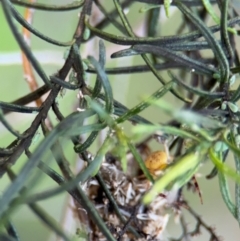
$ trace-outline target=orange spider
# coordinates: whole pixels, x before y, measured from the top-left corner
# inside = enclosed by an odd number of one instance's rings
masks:
[[[151,175],[155,178],[159,177],[160,174],[163,174],[164,171],[167,166],[172,162],[173,158],[174,157],[169,156],[168,152],[162,151],[155,151],[149,155],[145,161],[145,164]],[[196,179],[195,175],[194,175],[191,180],[192,180],[196,190],[197,190],[201,203],[203,203],[202,197],[199,186]]]

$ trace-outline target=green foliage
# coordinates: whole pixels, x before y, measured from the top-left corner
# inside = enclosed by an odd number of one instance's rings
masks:
[[[12,182],[3,192],[0,198],[0,225],[7,227],[11,226],[11,215],[20,204],[27,204],[34,214],[53,231],[67,241],[71,239],[48,213],[37,205],[37,201],[46,199],[65,191],[73,196],[77,210],[84,210],[79,233],[82,239],[87,239],[90,218],[107,240],[121,240],[121,236],[128,230],[136,237],[141,237],[142,232],[131,226],[131,219],[125,219],[117,203],[101,175],[101,170],[108,154],[112,155],[115,161],[119,160],[123,173],[127,173],[132,168],[127,157],[129,153],[142,174],[149,182],[149,190],[141,195],[141,204],[148,205],[163,192],[182,189],[198,171],[200,166],[212,160],[214,167],[207,178],[218,176],[220,191],[227,208],[240,225],[240,133],[239,120],[240,114],[237,102],[240,98],[240,85],[235,79],[239,72],[240,66],[238,52],[235,43],[239,33],[233,26],[240,23],[240,18],[236,16],[228,1],[157,1],[153,0],[123,1],[113,0],[114,10],[109,13],[102,2],[95,0],[77,1],[64,6],[59,6],[21,1],[2,0],[2,7],[6,21],[15,39],[40,78],[43,86],[21,98],[8,103],[0,100],[0,119],[3,125],[15,139],[0,149],[0,176],[8,174]],[[62,42],[49,37],[37,30],[19,14],[14,5],[18,5],[48,11],[67,11],[82,8],[77,28],[70,41]],[[149,71],[160,86],[147,99],[144,89],[140,95],[144,97],[135,107],[129,108],[116,100],[109,79],[110,75],[131,74]],[[49,77],[24,39],[16,25],[15,20],[37,37],[48,43],[61,47],[69,46],[64,55],[65,63],[59,71]],[[97,180],[113,209],[121,221],[124,233],[112,233],[83,189],[84,184],[93,177]],[[148,140],[157,139],[174,158],[173,162],[168,165],[161,176],[155,178],[145,165],[140,147],[146,145],[148,141],[142,139],[146,135]],[[171,20],[175,16],[168,14],[171,5],[176,7],[176,11],[184,16],[182,26],[174,35],[157,36],[156,29],[162,24],[159,18],[160,6],[164,6],[166,16]],[[112,58],[137,56],[143,60],[145,64],[141,65],[107,68],[108,62],[106,55],[107,42],[129,47],[110,54]],[[147,36],[141,37],[136,36],[134,29],[124,11],[125,7],[134,7],[133,1],[150,5],[141,9],[139,16],[146,29]],[[77,110],[65,116],[61,113],[61,106],[57,106],[57,99],[63,89],[71,91],[78,90]],[[68,156],[64,153],[62,141],[70,142],[74,150],[87,165],[78,175],[73,174]],[[19,132],[15,130],[18,126],[9,123],[6,116],[10,112],[19,112],[23,114],[37,114],[27,130]],[[98,60],[92,56],[83,59],[81,46],[94,37],[100,38],[98,49],[99,53]],[[36,185],[40,179],[41,171],[61,186],[38,194]],[[93,24],[91,19],[93,1],[105,17],[99,24]],[[41,127],[44,138],[33,152],[29,151],[35,135]],[[28,160],[16,174],[12,172],[12,167],[25,152]],[[154,108],[157,122],[152,119],[143,117],[142,112],[149,107]],[[40,107],[30,107],[24,106],[42,96],[49,92]],[[228,186],[228,179],[232,179],[236,184],[234,202]],[[48,167],[49,161],[53,157],[62,174]],[[107,133],[104,140],[96,149],[92,148],[103,131]],[[109,33],[105,28],[110,22],[121,34]],[[51,108],[59,123],[55,125],[48,121]],[[94,75],[96,79],[93,86],[87,84],[87,73]],[[211,17],[217,24],[209,27],[202,15]],[[227,161],[231,152],[234,156],[235,168],[230,167]],[[6,227],[9,237],[18,240],[17,234],[12,234]],[[130,123],[131,132],[127,132],[122,126]],[[221,15],[217,16],[212,7],[218,7]],[[172,103],[181,103],[177,108],[168,102],[170,96]],[[209,50],[209,56],[205,57],[201,50]],[[162,122],[162,116],[167,116],[170,121]],[[236,89],[232,89],[233,82],[238,85]],[[212,236],[214,232],[205,226]],[[30,194],[31,190],[37,190],[34,195]],[[163,77],[165,70],[169,77]],[[139,96],[136,89],[133,95]]]

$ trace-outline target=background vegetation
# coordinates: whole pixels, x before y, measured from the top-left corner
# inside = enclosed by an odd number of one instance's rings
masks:
[[[198,240],[220,240],[220,235],[227,240],[233,240],[238,233],[239,213],[239,114],[237,103],[239,97],[238,82],[239,62],[237,41],[239,19],[237,5],[234,1],[211,1],[216,17],[212,13],[202,1],[173,1],[171,10],[160,8],[164,1],[119,1],[94,1],[60,2],[65,9],[61,10],[58,2],[30,2],[1,0],[1,23],[0,68],[2,81],[1,96],[1,157],[0,166],[2,195],[0,201],[2,236],[11,240],[34,240],[46,240],[50,234],[56,233],[65,240],[84,239],[81,235],[74,235],[78,227],[82,229],[81,208],[88,210],[88,219],[93,219],[105,235],[110,235],[103,221],[97,219],[97,214],[78,182],[89,178],[99,170],[103,157],[107,153],[118,157],[123,167],[132,168],[126,164],[126,155],[132,154],[142,167],[142,171],[151,179],[147,169],[142,164],[144,157],[138,155],[143,144],[154,150],[169,149],[175,160],[166,171],[168,179],[160,179],[153,186],[159,193],[177,183],[180,191],[196,172],[203,173],[203,177],[198,179],[203,198],[203,205],[198,205],[200,201],[197,194],[188,193],[185,189],[181,201],[190,208],[178,205],[177,209],[181,209],[181,226],[170,221],[167,227],[168,234],[164,238],[169,237],[173,240],[191,240],[189,233],[201,230],[203,234],[194,238]],[[40,31],[40,36],[21,30],[28,13],[35,20],[29,22],[34,31]],[[88,152],[94,157],[88,169],[81,170],[79,163],[86,162]],[[112,151],[113,146],[103,141],[106,137],[112,140],[119,148]],[[57,188],[56,181],[61,187],[62,194],[54,196],[53,188]],[[170,203],[168,212],[172,218],[175,214]],[[147,11],[146,2],[157,5]],[[67,189],[73,197],[74,202],[64,200],[69,196]],[[32,81],[34,76],[36,79],[34,88],[25,79]],[[73,218],[71,228],[63,226]],[[206,181],[205,176],[211,172],[212,179]],[[27,39],[32,41],[28,46],[24,40],[24,33]],[[117,133],[112,136],[108,133],[109,129]],[[71,180],[74,186],[63,185]],[[20,48],[28,58],[21,57]],[[75,212],[81,217],[70,218]],[[29,62],[33,69],[32,74],[28,67]],[[153,201],[153,195],[149,195],[148,200]],[[35,136],[40,136],[40,140],[35,140]],[[231,180],[229,192],[228,180]],[[84,97],[79,96],[79,89]],[[35,11],[31,14],[30,7]]]

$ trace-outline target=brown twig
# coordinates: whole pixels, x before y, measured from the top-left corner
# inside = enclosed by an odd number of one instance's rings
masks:
[[[192,237],[193,236],[198,235],[200,232],[200,228],[201,226],[205,228],[205,230],[209,232],[210,236],[210,241],[219,241],[222,239],[216,235],[214,228],[211,227],[206,224],[202,219],[192,208],[188,206],[189,208],[187,209],[190,214],[196,219],[197,223],[194,230],[190,233]]]
[[[33,71],[32,67],[28,59],[23,51],[21,51],[23,67],[24,77],[31,91],[32,92],[39,88],[35,77]],[[32,23],[33,19],[33,17],[34,9],[28,8],[26,8],[24,15],[25,20],[30,24]],[[22,30],[23,36],[28,45],[30,46],[31,38],[31,33],[27,29],[23,27]],[[42,102],[41,98],[35,100],[36,105],[39,107],[41,106],[43,102]],[[37,2],[34,0],[30,0],[30,4],[31,3]]]

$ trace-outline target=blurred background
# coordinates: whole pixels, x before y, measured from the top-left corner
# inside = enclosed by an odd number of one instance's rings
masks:
[[[240,235],[239,231],[239,227],[236,221],[231,215],[224,204],[219,191],[218,182],[217,178],[210,180],[206,180],[205,176],[209,173],[213,166],[209,161],[199,171],[202,176],[197,179],[203,196],[203,206],[200,202],[200,199],[196,193],[186,192],[186,196],[189,203],[206,223],[206,224],[215,228],[217,233],[224,240],[239,240]],[[1,8],[0,9],[0,66],[1,86],[0,91],[1,101],[10,102],[29,93],[29,89],[23,75],[21,55],[18,45],[10,31]],[[121,102],[130,108],[137,104],[141,98],[148,96],[161,86],[152,73],[140,73],[142,74],[124,75],[109,75],[113,90],[115,99]],[[61,41],[70,41],[77,25],[79,10],[74,10],[66,12],[51,12],[35,10],[34,15],[33,26],[41,32],[48,36]],[[52,234],[26,206],[21,206],[13,213],[12,220],[19,233],[21,240],[30,241],[56,240],[56,236]],[[64,53],[68,49],[51,45],[32,35],[31,38],[31,46],[34,54],[40,63],[47,75],[51,75],[57,72],[62,66],[64,62]],[[70,232],[75,232],[78,220],[71,219],[71,213],[73,208],[70,198],[66,194],[62,194],[55,197],[38,203],[46,210],[57,220],[63,223]],[[111,59],[110,55],[123,47],[111,44],[105,42],[107,53],[107,67],[122,66],[144,64],[143,60],[139,57],[129,58]],[[128,17],[136,35],[141,36],[145,35],[144,25],[142,23],[145,15],[139,13],[139,9],[145,4],[135,3],[128,10]],[[158,30],[158,35],[169,35],[174,33],[178,26],[177,24],[180,14],[172,7],[169,20],[166,18],[164,13],[161,13],[161,29]],[[12,113],[7,115],[7,120],[18,130],[22,132],[27,128],[35,117],[34,114],[24,114]],[[59,105],[62,112],[66,115],[76,109],[77,103],[77,91],[67,91],[63,97],[59,97]],[[98,38],[94,38],[93,40],[81,46],[82,57],[85,58],[90,54],[98,58]],[[155,108],[151,107],[140,114],[153,122],[164,122],[167,118]],[[43,174],[41,180],[34,189],[33,193],[48,189],[52,187],[56,187],[56,184]],[[15,139],[0,123],[0,146],[6,146]],[[167,233],[172,237],[180,237],[180,225],[172,219],[167,228]],[[64,146],[64,150],[71,162],[72,166],[78,168],[78,160],[73,151],[73,147],[69,144]],[[0,193],[4,191],[8,186],[10,182],[6,175],[1,180]],[[202,233],[194,238],[198,241],[204,241],[209,240],[208,234],[202,229]],[[188,212],[183,209],[187,216],[187,225],[191,230],[195,225],[195,221],[188,214]],[[26,160],[25,156],[22,156],[14,166],[13,170],[19,170]],[[99,22],[102,18],[102,14],[94,7],[94,22]],[[72,1],[57,1],[49,0],[47,1],[37,1],[50,4],[59,4],[63,5]],[[167,95],[168,100],[177,107],[181,107],[176,99],[170,95]],[[154,151],[162,148],[157,142],[151,141],[151,149]],[[110,11],[113,7],[113,3],[108,0],[102,1],[102,4],[107,5]],[[95,79],[95,75],[88,74],[88,84],[92,84]],[[115,28],[109,25],[104,31],[118,33]],[[32,146],[32,150],[37,147],[42,137],[40,135],[40,139]],[[234,183],[230,181],[231,192],[234,196]],[[22,15],[25,9],[22,7],[15,7]],[[35,73],[40,87],[44,84]],[[53,114],[50,118],[54,123],[58,123]],[[125,124],[125,130],[130,130],[132,126]],[[233,161],[229,159],[228,164],[233,165]],[[53,161],[51,165],[58,170]],[[163,77],[167,78],[166,73],[162,73]],[[99,145],[97,140],[95,144],[95,148]],[[36,105],[32,102],[31,106]],[[18,24],[20,32],[21,27]]]

